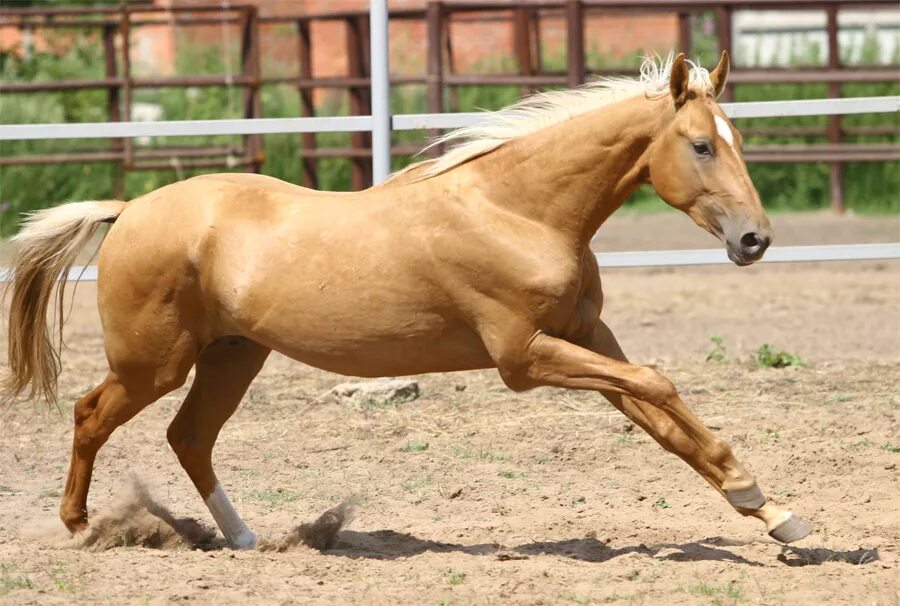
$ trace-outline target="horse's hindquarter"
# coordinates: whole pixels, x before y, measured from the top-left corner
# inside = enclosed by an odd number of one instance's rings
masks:
[[[375,376],[458,370],[491,365],[478,338],[459,317],[448,298],[434,280],[420,211],[405,201],[367,192],[356,195],[271,197],[271,213],[242,214],[226,200],[220,205],[211,255],[215,260],[205,281],[215,298],[227,332],[237,332],[300,361],[328,370],[358,376]]]

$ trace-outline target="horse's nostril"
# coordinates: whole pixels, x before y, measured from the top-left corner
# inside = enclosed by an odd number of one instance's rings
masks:
[[[763,246],[763,240],[756,232],[748,232],[742,236],[740,241],[742,247],[745,252],[755,252]]]

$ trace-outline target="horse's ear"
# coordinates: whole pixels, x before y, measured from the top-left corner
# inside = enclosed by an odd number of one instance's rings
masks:
[[[725,87],[730,67],[730,57],[727,51],[723,50],[719,63],[715,69],[710,74],[710,79],[713,86],[714,92],[716,98],[721,94]]]
[[[671,67],[670,78],[670,91],[674,101],[676,109],[680,108],[687,100],[689,81],[689,70],[686,62],[684,53],[679,53],[674,60]]]

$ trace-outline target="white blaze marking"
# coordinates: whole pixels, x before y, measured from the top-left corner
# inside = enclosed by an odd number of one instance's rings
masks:
[[[226,494],[217,482],[215,490],[205,501],[206,505],[229,544],[236,549],[250,549],[256,546],[257,537],[244,523],[236,512]]]
[[[720,137],[733,147],[733,134],[727,122],[721,117],[715,114],[714,118],[718,133]]]

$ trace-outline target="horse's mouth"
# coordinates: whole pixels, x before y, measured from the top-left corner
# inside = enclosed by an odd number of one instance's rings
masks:
[[[743,254],[745,253],[735,251],[729,245],[726,248],[728,258],[736,265],[742,267],[751,265],[758,261],[762,258],[764,250],[757,255],[751,256]]]

